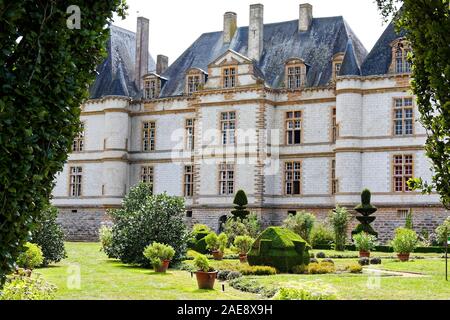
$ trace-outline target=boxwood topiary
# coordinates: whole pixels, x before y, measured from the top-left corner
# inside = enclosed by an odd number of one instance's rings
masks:
[[[309,250],[311,249],[310,245],[297,234],[290,230],[282,227],[269,227],[261,233],[254,243],[248,254],[248,261],[250,265],[264,265],[274,267],[281,272],[290,272],[294,266],[302,265],[307,265],[310,259]]]

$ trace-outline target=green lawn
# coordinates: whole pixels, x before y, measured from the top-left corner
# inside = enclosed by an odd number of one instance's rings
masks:
[[[57,299],[177,299],[181,300],[194,299],[217,299],[221,300],[238,299],[262,299],[257,295],[240,292],[226,285],[226,290],[222,293],[220,284],[216,282],[216,290],[212,291],[198,290],[195,277],[191,278],[191,274],[185,271],[171,270],[165,275],[156,274],[151,270],[125,265],[115,260],[108,259],[100,250],[100,245],[96,243],[66,243],[68,258],[54,266],[36,270],[47,280],[58,286]],[[298,275],[284,274],[272,276],[251,277],[264,285],[278,285],[288,282],[300,282],[316,280],[329,284],[334,288],[339,299],[450,299],[450,282],[446,282],[444,276],[445,261],[435,254],[417,254],[426,258],[404,263],[391,259],[384,259],[381,265],[366,267],[363,274]],[[380,276],[368,274],[369,269],[378,269],[402,272],[421,273],[422,277],[384,275]],[[80,289],[69,289],[67,285],[79,265],[81,276]],[[234,266],[240,265],[237,260],[225,260],[221,262],[212,262],[215,267]],[[334,259],[338,268],[346,264],[356,262],[356,258]],[[356,252],[346,252],[345,256],[354,256]],[[329,251],[323,251],[329,256],[337,253]],[[393,254],[379,254],[383,256],[393,256]]]

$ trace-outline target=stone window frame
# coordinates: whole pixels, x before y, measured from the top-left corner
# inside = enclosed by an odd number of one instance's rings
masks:
[[[151,74],[151,75],[144,76],[144,85],[143,96],[145,100],[149,100],[156,99],[158,98],[161,91],[162,84],[161,82],[161,78],[155,74]]]
[[[408,53],[411,52],[411,46],[409,42],[403,37],[394,40],[391,44],[391,52],[392,58],[390,68],[390,73],[397,74],[411,74],[411,63],[408,62],[407,57]],[[401,70],[398,69],[399,65],[398,62],[400,61],[401,66]]]
[[[232,89],[237,87],[238,79],[238,67],[237,63],[232,65],[227,65],[222,67],[221,72],[221,76],[222,88],[227,89]]]
[[[221,111],[219,114],[219,119],[220,141],[220,145],[236,145],[236,141],[237,119],[237,111],[235,110],[230,110],[228,111]],[[224,129],[224,124],[228,124],[228,127],[232,124],[235,126],[232,130],[228,129]],[[223,119],[223,114],[227,114],[227,119]],[[234,118],[230,120],[230,114],[234,114]],[[230,131],[234,132],[231,136]],[[224,141],[224,136],[225,138],[226,141]]]
[[[201,91],[206,83],[207,75],[204,71],[198,68],[191,68],[186,72],[185,83],[185,91],[186,95],[191,96],[196,92]],[[191,78],[198,78],[198,82],[191,82]],[[193,90],[191,84],[191,83],[195,86]]]
[[[333,81],[336,81],[337,76],[339,76],[338,72],[340,72],[342,64],[344,59],[345,53],[343,52],[338,52],[340,53],[336,53],[333,57],[332,64],[332,75]]]
[[[287,196],[298,196],[302,195],[302,161],[300,160],[292,160],[288,161],[284,161],[283,164],[283,183],[284,195]],[[289,193],[288,188],[288,183],[292,183],[297,182],[298,182],[298,193],[293,193],[295,188],[293,184],[291,187],[291,193]],[[289,172],[290,174],[291,172],[291,177],[289,180],[287,177]],[[295,177],[297,172],[299,176],[297,180]],[[289,170],[288,165],[292,166]],[[296,165],[298,165],[298,167],[296,170]]]
[[[86,127],[85,125],[86,121],[82,121],[80,125],[81,129],[81,130],[75,137],[72,144],[72,153],[80,153],[85,151],[85,133]]]
[[[297,58],[289,58],[285,63],[285,87],[290,90],[298,90],[303,88],[306,86],[307,66],[303,59]],[[295,86],[290,86],[292,82]],[[291,73],[292,70],[296,72]],[[298,73],[297,70],[295,70],[298,69]]]
[[[151,187],[151,192],[153,195],[154,189],[154,181],[155,181],[154,177],[155,169],[153,165],[141,165],[140,170],[140,182],[142,183],[149,184]]]
[[[235,187],[236,167],[234,163],[230,162],[223,162],[218,164],[218,187],[219,195],[226,196],[234,195]],[[229,173],[232,172],[232,176],[230,179]],[[222,189],[223,186],[226,190]],[[225,173],[225,176],[223,176],[223,173]],[[231,191],[230,192],[230,188],[231,186]],[[231,181],[231,185],[230,184]]]
[[[141,122],[141,151],[144,152],[150,152],[155,151],[156,147],[156,121],[152,120],[145,120]],[[153,130],[153,139],[151,134],[152,133]],[[148,125],[148,128],[146,128],[146,125]],[[146,145],[146,141],[147,143],[147,148]],[[147,133],[147,138],[146,136]]]
[[[69,166],[69,168],[68,193],[70,198],[78,198],[82,197],[83,193],[82,192],[84,188],[83,185],[83,176],[84,170],[83,166],[80,166],[76,165],[74,166]],[[75,178],[75,181],[73,181],[73,178]],[[75,173],[74,171],[75,168]],[[79,179],[76,178],[78,177]]]
[[[195,122],[196,124],[195,118],[189,117],[188,118],[184,118],[185,129],[184,140],[184,146],[185,150],[189,151],[193,151],[195,147]],[[188,123],[191,122],[190,124]]]
[[[414,136],[415,134],[415,105],[414,98],[410,96],[403,97],[392,97],[392,117],[391,136],[395,137]],[[406,133],[406,121],[411,121],[411,133]],[[399,120],[401,123],[401,129],[402,133],[398,135],[396,131],[397,129],[397,124]],[[411,110],[411,117],[409,118],[405,117],[406,110]],[[401,118],[397,118],[396,112],[401,109],[402,116]],[[406,105],[405,100],[411,100],[411,105]],[[397,102],[401,100],[401,105],[398,105]]]
[[[337,110],[336,106],[332,106],[331,109],[330,114],[331,122],[330,127],[331,125],[330,135],[330,139],[333,144],[335,144],[339,135],[339,126],[337,122]]]
[[[192,198],[194,195],[194,164],[185,164],[183,168],[183,194],[185,198]],[[186,192],[188,187],[190,188],[190,192]],[[190,168],[190,171],[185,169]]]
[[[285,112],[285,123],[284,127],[285,131],[285,145],[288,146],[297,146],[303,144],[303,110],[291,110]],[[299,136],[300,141],[299,143],[295,143],[295,131],[300,131]],[[289,133],[293,131],[293,143],[289,143]],[[300,127],[299,129],[295,129],[296,121],[300,121]],[[290,123],[293,122],[294,124],[294,129],[290,129],[289,127],[289,123]],[[300,115],[299,117],[295,117],[298,112]],[[292,114],[293,116],[291,119],[288,114]]]
[[[407,182],[409,179],[414,177],[415,165],[414,167],[415,158],[413,153],[404,153],[402,154],[393,154],[391,160],[391,178],[392,192],[396,194],[401,193],[411,193],[412,191],[407,186]],[[397,190],[397,178],[401,178],[401,190]],[[401,166],[401,174],[397,173],[396,168]],[[401,162],[396,162],[397,156],[402,158]],[[406,174],[406,167],[410,168],[410,173]],[[408,163],[406,161],[406,156],[412,160]]]
[[[331,190],[331,195],[336,195],[339,191],[339,180],[336,175],[336,158],[332,158],[330,162],[330,172]]]
[[[397,209],[397,213],[396,211],[397,218],[406,219],[407,216],[410,211],[410,209]]]

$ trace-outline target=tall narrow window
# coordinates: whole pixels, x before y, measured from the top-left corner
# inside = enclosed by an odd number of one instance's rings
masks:
[[[303,66],[299,65],[297,66],[288,67],[288,88],[291,89],[297,89],[303,86],[303,80],[305,77],[304,72],[305,68]]]
[[[192,165],[188,165],[184,167],[184,196],[187,197],[191,197],[193,196],[194,176],[194,170]]]
[[[141,182],[151,185],[150,186],[151,191],[153,194],[154,186],[153,188],[154,178],[154,171],[153,166],[142,166],[141,169],[141,178],[140,176]]]
[[[84,129],[84,123],[81,123],[80,127],[80,131],[74,139],[72,147],[72,151],[75,152],[80,152],[84,151],[84,138],[85,134]]]
[[[186,143],[186,150],[193,150],[194,148],[194,136],[195,132],[194,123],[195,123],[194,119],[186,119],[185,125]]]
[[[142,127],[142,150],[145,151],[154,151],[155,149],[155,131],[156,127],[155,122],[143,122]]]
[[[302,128],[301,111],[295,111],[291,112],[287,112],[286,115],[286,144],[289,145],[294,145],[301,144],[301,132]]]
[[[188,76],[188,94],[191,95],[195,92],[197,92],[199,89],[201,82],[199,74],[194,76]]]
[[[144,82],[144,98],[147,99],[154,99],[158,97],[161,85],[160,82],[161,81],[157,78],[152,78],[150,79],[146,79]]]
[[[301,189],[300,187],[301,183],[301,163],[299,162],[286,162],[285,165],[285,193],[288,195],[300,195]]]
[[[393,63],[393,71],[396,73],[410,73],[411,71],[411,64],[408,60],[408,53],[412,51],[411,50],[410,46],[406,41],[402,40],[396,40],[393,45],[392,51]]]
[[[235,131],[236,127],[235,126],[236,116],[235,112],[223,112],[225,113],[221,113],[221,126],[222,144],[225,145],[230,144],[234,144],[235,142]]]
[[[331,192],[333,195],[337,193],[338,191],[338,181],[336,177],[336,161],[337,160],[333,159],[331,161]]]
[[[219,165],[219,191],[221,195],[232,195],[234,192],[234,164],[229,164],[223,163]]]
[[[228,67],[223,69],[223,87],[226,88],[234,88],[236,85],[236,68],[234,67]]]
[[[331,122],[331,126],[332,130],[331,135],[332,142],[335,143],[337,139],[337,124],[336,111],[336,107],[333,107],[332,109]]]
[[[82,193],[82,167],[70,167],[69,169],[70,175],[69,179],[70,183],[69,188],[69,192],[71,197],[80,197]]]
[[[413,125],[414,121],[413,110],[413,98],[400,98],[394,100],[394,135],[413,135]]]
[[[413,177],[413,155],[394,155],[393,160],[393,187],[395,192],[406,192],[411,191],[408,186],[407,183],[408,180]]]

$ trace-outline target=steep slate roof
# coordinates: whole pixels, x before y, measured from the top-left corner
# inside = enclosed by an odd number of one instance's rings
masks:
[[[264,25],[264,40],[262,56],[257,64],[258,72],[263,74],[267,84],[274,88],[282,87],[284,83],[284,64],[287,59],[295,57],[303,59],[310,67],[307,77],[307,87],[325,86],[329,83],[332,76],[332,56],[339,52],[345,52],[350,38],[353,44],[352,49],[357,66],[361,65],[368,52],[341,16],[338,17],[314,18],[310,30],[306,32],[298,32],[298,20],[268,24]],[[161,97],[174,96],[183,94],[186,71],[191,67],[195,67],[206,70],[208,65],[227,50],[231,49],[247,56],[248,36],[248,27],[239,27],[230,44],[223,44],[223,32],[204,33],[162,74],[168,80],[161,92]],[[359,75],[359,68],[351,71]]]
[[[390,44],[396,39],[404,36],[405,32],[404,31],[397,33],[394,26],[394,23],[391,22],[385,30],[367,57],[362,66],[362,76],[375,75],[380,75],[387,74],[392,60],[392,50]]]
[[[106,59],[97,69],[98,75],[94,83],[90,89],[90,98],[95,99],[110,95],[134,97],[138,96],[138,92],[133,80],[134,76],[135,48],[136,46],[135,33],[116,26],[110,26],[110,37],[107,44],[107,49],[108,55]],[[149,54],[149,71],[155,70],[155,62]]]

